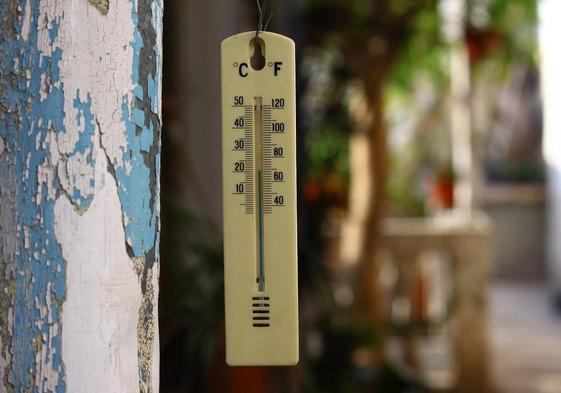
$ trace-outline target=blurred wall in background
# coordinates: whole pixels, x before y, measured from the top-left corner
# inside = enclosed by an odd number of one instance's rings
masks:
[[[178,197],[186,203],[186,207],[190,212],[220,228],[222,224],[221,165],[220,66],[220,44],[224,38],[242,30],[246,11],[239,0],[179,1],[170,0],[166,2],[166,58],[171,60],[165,67],[165,79],[168,107],[167,125],[169,141],[167,154],[171,152],[175,165],[179,166],[174,173],[175,179],[169,179],[173,184]]]
[[[542,63],[542,72],[545,122],[543,143],[544,155],[548,171],[548,216],[549,224],[547,257],[549,265],[549,271],[553,286],[557,296],[561,296],[561,153],[561,52],[559,48],[559,38],[561,34],[561,26],[558,21],[561,14],[561,3],[557,0],[544,0],[539,3],[540,11],[540,39]]]

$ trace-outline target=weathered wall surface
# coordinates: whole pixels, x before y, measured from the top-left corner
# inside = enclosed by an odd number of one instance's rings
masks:
[[[161,37],[162,0],[2,0],[0,11],[0,392],[158,392],[157,284],[158,274],[159,214]]]

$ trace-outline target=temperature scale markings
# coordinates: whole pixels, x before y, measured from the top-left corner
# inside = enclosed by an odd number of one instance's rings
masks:
[[[272,212],[271,205],[272,207],[272,185],[271,181],[273,168],[272,167],[272,162],[271,158],[272,152],[272,137],[271,139],[272,123],[271,109],[270,105],[263,105],[263,161],[265,184],[263,192],[264,194],[264,214],[271,214]]]
[[[247,169],[245,172],[245,184],[247,188],[245,190],[245,202],[246,214],[253,214],[255,208],[253,194],[254,196],[254,189],[255,185],[254,180],[254,167],[253,163],[254,151],[254,142],[253,133],[254,125],[253,112],[254,110],[252,105],[245,105],[244,108],[245,129],[244,127],[245,159],[249,164]]]
[[[273,132],[273,123],[272,110],[284,109],[263,104],[261,97],[255,97],[253,105],[234,105],[233,107],[243,109],[243,116],[236,119],[234,130],[243,130],[243,142],[238,142],[234,151],[244,152],[243,159],[239,161],[244,165],[243,169],[232,172],[244,175],[244,180],[239,183],[240,187],[236,186],[236,195],[244,195],[244,202],[239,204],[244,207],[246,215],[255,215],[255,229],[258,237],[256,246],[257,262],[257,272],[256,279],[258,292],[265,292],[265,273],[264,226],[265,216],[273,213],[273,207],[284,207],[284,201],[279,202],[274,198],[279,194],[273,191],[273,183],[284,183],[284,180],[274,180],[273,172],[278,170],[273,165],[273,159],[283,159],[285,155],[275,156],[272,150],[281,145],[272,142],[272,137],[277,134]]]

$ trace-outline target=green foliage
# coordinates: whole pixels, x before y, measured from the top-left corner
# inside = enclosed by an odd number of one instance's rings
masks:
[[[493,49],[489,55],[489,60],[495,63],[498,68],[502,70],[503,75],[506,75],[513,64],[520,65],[535,66],[537,61],[537,26],[538,22],[537,9],[538,5],[536,0],[494,0],[491,4],[489,11],[490,21],[488,27],[491,31],[495,31],[499,36],[501,41],[499,47]],[[477,66],[474,71],[478,71]]]
[[[309,53],[304,62],[303,73],[308,80],[307,90],[304,99],[308,104],[309,129],[306,140],[305,148],[307,159],[307,177],[317,180],[328,175],[334,174],[346,184],[348,184],[349,174],[349,167],[348,136],[353,128],[347,114],[346,91],[346,84],[348,77],[341,55],[335,46],[327,45],[318,53]]]
[[[424,8],[419,11],[417,18],[414,21],[413,33],[402,49],[398,56],[391,73],[387,88],[400,90],[405,94],[410,94],[413,88],[413,84],[416,79],[423,78],[429,78],[439,89],[443,90],[448,80],[445,70],[445,62],[447,54],[447,47],[442,39],[440,30],[441,22],[440,14],[433,8]]]
[[[407,108],[420,119],[415,126],[414,135],[408,145],[391,152],[392,160],[390,181],[387,186],[388,195],[394,209],[400,214],[417,215],[422,214],[425,198],[418,179],[423,177],[423,172],[432,171],[432,176],[437,176],[437,172],[450,155],[442,152],[450,150],[448,137],[449,131],[440,127],[448,123],[444,113],[425,113],[413,102],[419,98],[418,85],[420,80],[431,85],[437,101],[441,103],[441,112],[446,110],[446,99],[449,89],[448,58],[450,49],[441,37],[441,16],[436,8],[423,8],[415,20],[414,32],[396,61],[389,81],[386,87],[386,101],[392,106]],[[499,85],[509,76],[510,70],[517,66],[535,66],[537,43],[536,31],[537,21],[537,2],[533,0],[490,0],[487,7],[480,5],[486,3],[479,0],[468,0],[465,30],[465,41],[459,44],[466,46],[471,64],[472,77],[475,85],[480,77],[494,81]],[[403,132],[390,128],[389,133]],[[422,121],[428,117],[433,121]]]
[[[537,13],[537,8],[538,4],[536,0],[493,0],[490,5],[489,12],[490,19],[489,26],[500,32],[506,40],[506,44],[502,52],[506,55],[506,59],[517,62],[523,60],[533,62],[535,59],[535,52],[537,48],[536,31],[538,18]]]
[[[335,128],[325,125],[325,128],[317,132],[312,132],[307,141],[307,147],[309,164],[308,171],[311,178],[320,178],[326,174],[335,173],[348,184],[349,179],[348,144],[348,136],[340,132]]]
[[[421,217],[425,215],[425,198],[423,194],[419,192],[416,175],[410,171],[403,176],[400,174],[396,176],[394,170],[394,176],[391,177],[388,185],[387,186],[387,193],[388,197],[392,202],[394,209],[392,213],[397,216],[417,217]]]

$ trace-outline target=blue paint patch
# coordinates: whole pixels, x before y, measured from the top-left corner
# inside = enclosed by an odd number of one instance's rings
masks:
[[[88,149],[91,150],[95,133],[94,121],[94,117],[91,111],[92,100],[89,92],[85,101],[81,101],[79,88],[73,102],[74,107],[77,111],[76,120],[79,127],[80,138],[75,146],[74,153],[85,153]]]
[[[122,101],[121,109],[123,116],[123,120],[126,125],[125,133],[127,140],[128,151],[123,154],[124,165],[116,168],[116,177],[119,184],[119,196],[122,206],[123,213],[127,218],[125,228],[127,241],[132,250],[134,256],[144,256],[155,247],[155,235],[157,231],[157,216],[159,212],[150,208],[150,199],[153,191],[150,187],[150,171],[155,169],[149,168],[144,161],[143,152],[149,151],[153,141],[153,127],[144,127],[144,123],[138,124],[130,112],[130,104],[126,95]],[[138,130],[140,134],[136,135]]]
[[[51,28],[49,30],[49,37],[51,47],[53,45],[55,40],[58,36],[58,33],[60,25],[60,21],[56,20],[52,20],[50,24]]]
[[[159,237],[158,227],[159,217],[159,210],[155,202],[159,194],[160,130],[160,123],[153,120],[157,115],[157,105],[159,98],[158,86],[161,79],[161,68],[158,64],[155,68],[154,73],[147,76],[145,81],[141,71],[142,49],[152,50],[156,54],[160,52],[157,43],[145,43],[139,22],[138,7],[137,1],[131,0],[132,10],[132,20],[135,27],[134,38],[130,45],[133,50],[133,57],[131,79],[134,85],[131,103],[127,95],[123,96],[121,107],[127,143],[128,151],[123,152],[123,166],[116,168],[116,176],[119,187],[119,196],[123,212],[127,218],[125,226],[126,238],[134,257],[146,257],[153,255],[154,260],[146,263],[154,263],[158,255]],[[152,28],[156,30],[161,28],[160,23],[152,19]]]
[[[86,180],[92,188],[90,193],[84,194],[75,187],[71,190],[70,195],[73,202],[81,209],[86,209],[90,206],[94,196],[93,188],[95,184],[94,173],[95,162],[93,156],[93,149],[95,133],[94,117],[91,110],[92,100],[90,94],[88,93],[85,101],[81,101],[80,96],[80,91],[77,89],[73,105],[77,111],[76,118],[79,129],[80,136],[71,155],[80,154],[91,169],[90,174],[81,174],[81,176],[89,176]],[[75,173],[71,180],[71,184],[75,184],[78,180]]]
[[[49,57],[37,51],[40,0],[29,0],[31,23],[27,42],[21,35],[23,22],[21,16],[12,28],[20,34],[13,34],[9,26],[0,30],[0,52],[7,61],[3,61],[2,69],[0,105],[8,112],[0,121],[0,134],[11,148],[7,154],[13,155],[17,182],[16,187],[18,256],[15,265],[14,320],[12,343],[13,365],[8,375],[8,380],[17,391],[47,391],[46,380],[39,381],[35,364],[36,351],[40,348],[45,351],[59,377],[55,392],[62,393],[66,391],[60,327],[50,342],[43,337],[48,337],[53,327],[61,323],[61,306],[66,294],[65,278],[66,268],[61,252],[55,237],[54,201],[48,198],[47,185],[38,182],[38,167],[50,161],[48,150],[36,150],[36,143],[43,144],[50,130],[59,133],[64,132],[64,94],[60,78],[60,63],[63,51],[56,49]],[[49,38],[53,43],[58,33],[59,21],[54,21],[49,28]],[[44,99],[39,95],[43,78],[52,86]],[[0,20],[10,21],[10,7],[0,7]],[[26,0],[20,0],[19,7],[25,10]],[[46,312],[52,322],[43,316]],[[57,181],[52,187],[59,188]],[[41,199],[34,200],[39,194]]]
[[[141,110],[137,108],[133,107],[132,110],[131,118],[126,120],[128,121],[128,120],[132,121],[135,125],[142,128],[144,126],[145,120],[144,111]]]
[[[133,95],[138,99],[142,100],[144,95],[144,90],[142,86],[138,85],[134,87],[133,91]]]

